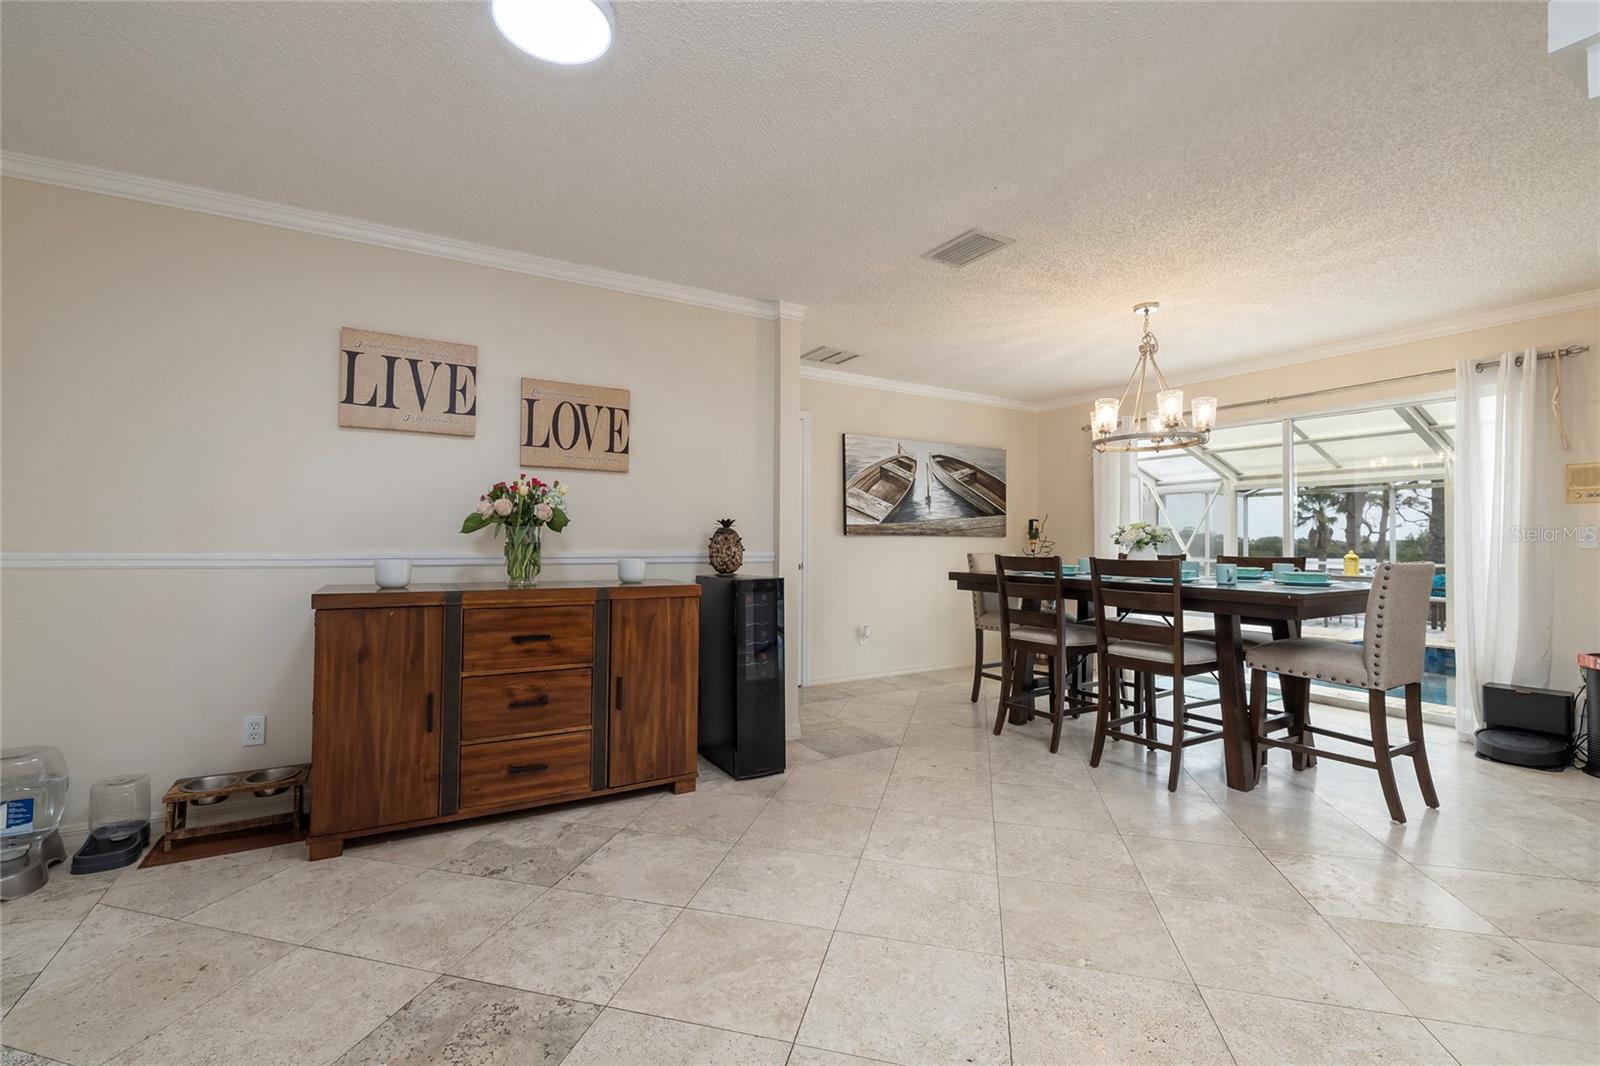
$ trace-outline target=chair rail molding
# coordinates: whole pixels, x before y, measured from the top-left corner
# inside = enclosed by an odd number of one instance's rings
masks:
[[[504,559],[497,555],[392,551],[363,553],[180,553],[12,552],[0,553],[0,570],[196,570],[325,569],[365,568],[384,558],[408,559],[414,567],[454,568],[480,566],[504,567]],[[706,563],[706,550],[688,549],[551,553],[541,557],[543,566],[611,566],[623,559],[643,559],[650,563],[688,565]],[[746,551],[745,562],[769,566],[775,557],[773,551]]]

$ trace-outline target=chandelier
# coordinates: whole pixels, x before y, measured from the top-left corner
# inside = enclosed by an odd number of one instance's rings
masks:
[[[1159,303],[1151,301],[1135,305],[1135,313],[1143,316],[1143,333],[1139,346],[1139,357],[1120,398],[1100,398],[1095,401],[1091,423],[1092,445],[1097,452],[1159,452],[1188,448],[1207,443],[1216,419],[1217,399],[1211,396],[1194,397],[1189,415],[1185,419],[1183,390],[1170,388],[1155,358],[1159,345],[1149,326],[1149,315],[1159,310]],[[1148,383],[1154,393],[1156,409],[1141,413]],[[1122,412],[1128,401],[1131,390],[1134,394],[1131,412],[1125,422]]]

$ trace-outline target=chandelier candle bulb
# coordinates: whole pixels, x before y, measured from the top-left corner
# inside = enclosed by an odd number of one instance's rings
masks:
[[[1120,422],[1120,400],[1113,398],[1100,398],[1095,401],[1092,422],[1093,433],[1097,436],[1104,436],[1116,432]]]
[[[1174,428],[1182,425],[1184,410],[1184,394],[1182,389],[1163,389],[1157,393],[1157,404],[1160,423],[1163,428]]]
[[[1191,405],[1191,415],[1192,429],[1203,432],[1208,432],[1215,427],[1218,402],[1217,398],[1213,396],[1202,396],[1193,398]]]

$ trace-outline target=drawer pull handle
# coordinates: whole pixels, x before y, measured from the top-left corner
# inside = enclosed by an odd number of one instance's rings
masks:
[[[429,693],[426,698],[426,732],[431,734],[434,730],[434,697],[432,693]]]
[[[507,771],[508,775],[517,775],[541,772],[548,770],[548,763],[538,763],[515,765],[508,766]]]
[[[511,637],[511,643],[518,645],[550,641],[553,637],[549,634],[519,634]]]
[[[547,706],[549,702],[549,698],[548,694],[541,693],[539,696],[520,700],[511,701],[507,706],[512,709],[535,708]]]

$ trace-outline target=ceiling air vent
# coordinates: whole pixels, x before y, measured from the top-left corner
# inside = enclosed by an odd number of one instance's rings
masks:
[[[834,365],[843,364],[859,357],[861,354],[824,346],[818,346],[802,354],[802,361]]]
[[[963,267],[1007,245],[1014,243],[1012,239],[972,229],[927,252],[924,257],[956,267]]]

